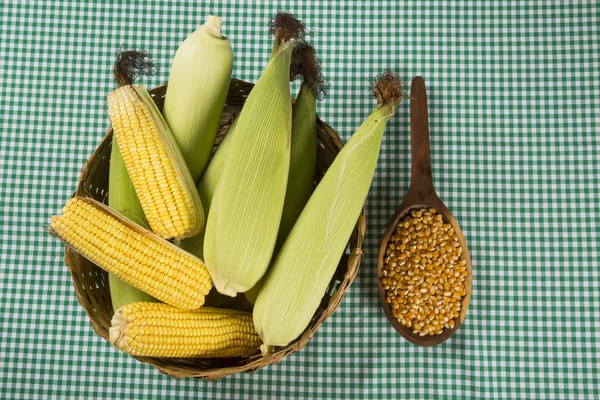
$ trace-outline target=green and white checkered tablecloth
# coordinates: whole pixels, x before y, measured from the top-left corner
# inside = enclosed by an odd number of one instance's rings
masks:
[[[600,201],[600,4],[596,1],[368,1],[348,2],[321,1],[250,3],[191,1],[96,2],[2,1],[0,16],[0,187],[0,294],[0,390],[2,398],[131,398],[446,399],[600,399]],[[108,124],[104,99],[114,86],[110,71],[120,45],[147,49],[162,68],[156,76],[143,82],[150,87],[166,82],[170,61],[179,43],[211,13],[223,17],[223,27],[235,50],[234,77],[255,82],[269,55],[270,41],[266,25],[271,14],[284,8],[306,21],[332,87],[317,111],[346,140],[375,105],[367,89],[368,79],[389,68],[408,81],[421,74],[428,85],[432,157],[436,189],[462,225],[473,259],[473,293],[468,317],[456,336],[437,348],[419,348],[405,341],[390,327],[379,305],[375,278],[376,260],[381,233],[409,186],[409,106],[404,103],[388,126],[369,199],[365,256],[357,279],[337,312],[326,322],[304,350],[258,372],[233,376],[214,382],[172,379],[121,353],[95,335],[76,297],[63,259],[63,246],[42,230],[74,190],[80,168],[101,139]]]

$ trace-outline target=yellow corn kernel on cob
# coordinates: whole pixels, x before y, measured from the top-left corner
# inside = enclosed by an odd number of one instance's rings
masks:
[[[214,358],[247,356],[257,353],[261,342],[253,326],[251,313],[238,311],[205,307],[192,311],[181,310],[165,304],[139,302],[127,305],[117,310],[112,320],[112,325],[109,330],[109,339],[112,344],[124,352],[136,356],[192,358]]]
[[[65,204],[62,216],[52,216],[50,231],[89,260],[131,285],[164,302],[183,309],[195,309],[201,307],[212,285],[210,277],[202,261],[139,226],[102,204],[92,199],[83,197],[74,197]]]
[[[109,207],[139,225],[146,227],[147,222],[122,158],[117,142],[113,137],[110,160],[109,177],[109,184],[108,203]],[[128,284],[117,277],[113,274],[109,272],[109,286],[113,309],[115,310],[126,304],[141,301],[157,301],[148,294]]]
[[[127,84],[116,89],[108,95],[108,109],[115,137],[118,143],[125,164],[149,224],[153,231],[162,238],[179,240],[197,234],[204,226],[204,213],[194,182],[174,138],[151,97],[142,85],[133,86]]]

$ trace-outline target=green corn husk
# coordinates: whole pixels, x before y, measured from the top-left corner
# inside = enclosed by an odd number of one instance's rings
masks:
[[[297,29],[281,29],[277,28],[272,56],[248,97],[240,114],[217,185],[207,222],[204,244],[204,255],[206,264],[217,290],[221,293],[232,297],[251,288],[262,277],[268,266],[272,256],[280,223],[288,177],[291,134],[291,108],[289,82],[291,56],[293,40],[299,34]],[[300,23],[292,17],[292,22]],[[276,18],[277,23],[284,21]]]
[[[221,19],[210,15],[204,24],[194,32],[181,44],[174,57],[172,64],[165,98],[163,114],[180,149],[194,181],[198,182],[208,162],[219,125],[231,78],[233,59],[233,53],[229,40],[220,33]]]
[[[291,77],[300,76],[304,79],[292,108],[292,138],[290,154],[290,168],[283,211],[274,254],[277,254],[313,191],[316,163],[317,141],[316,136],[317,124],[316,103],[319,93],[325,94],[325,85],[317,58],[315,49],[308,42],[299,42],[295,44],[292,56]],[[255,302],[265,277],[264,275],[259,282],[244,294],[251,303]]]
[[[292,137],[289,175],[283,211],[274,254],[280,249],[313,191],[316,162],[316,97],[313,91],[303,84],[293,106],[292,129]],[[264,276],[260,281],[244,294],[251,303],[255,302],[264,280]]]
[[[229,144],[236,128],[239,117],[237,115],[229,127],[223,139],[205,171],[197,188],[202,202],[208,211],[209,210],[223,166],[227,153],[228,155]]]
[[[258,295],[253,312],[254,324],[263,341],[262,353],[270,352],[273,346],[285,346],[295,339],[305,330],[318,307],[343,254],[367,196],[376,166],[382,138],[387,121],[392,117],[402,98],[402,88],[399,79],[391,73],[385,73],[379,80],[375,89],[378,105],[340,152],[313,193],[274,261]]]
[[[290,157],[290,168],[285,200],[276,248],[279,249],[285,240],[313,191],[316,162],[317,143],[316,138],[316,97],[312,90],[302,85],[293,108],[292,127],[292,137]]]
[[[141,206],[123,160],[116,140],[113,139],[110,162],[109,179],[108,206],[129,219],[146,228],[149,228]],[[157,302],[158,300],[146,293],[130,285],[120,279],[113,274],[109,272],[109,286],[113,308],[115,310],[125,305],[141,301],[150,301]]]
[[[215,153],[207,166],[197,187],[204,211],[207,216],[217,184],[228,149],[230,140],[238,120],[237,116],[232,122]],[[205,228],[201,232],[192,238],[185,239],[178,245],[183,249],[193,254],[200,259],[204,259],[203,248],[205,233]]]

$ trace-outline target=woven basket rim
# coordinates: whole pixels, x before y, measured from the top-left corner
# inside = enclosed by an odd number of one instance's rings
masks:
[[[275,352],[263,356],[259,354],[249,357],[228,359],[232,365],[215,366],[210,364],[213,359],[183,359],[148,357],[133,357],[138,360],[151,365],[163,373],[176,378],[190,377],[214,380],[239,372],[251,372],[274,363],[278,363],[286,356],[303,349],[324,321],[336,310],[357,274],[363,256],[362,246],[366,229],[366,215],[364,205],[349,242],[350,252],[343,255],[327,290],[322,302],[306,330],[288,346],[276,348]],[[86,312],[96,334],[108,341],[108,322],[103,314],[113,310],[105,272],[66,245],[64,261],[69,269],[78,300]],[[108,162],[105,158],[110,156],[110,144],[112,140],[112,127],[109,127],[102,141],[86,162],[79,177],[77,190],[73,195],[90,195],[98,200],[106,202],[107,196],[108,169],[100,172],[101,164]],[[253,85],[247,82],[232,78],[226,108],[221,123],[222,132],[227,125],[226,110],[240,109]],[[319,142],[322,147],[327,147],[322,143],[325,139],[336,153],[344,146],[337,132],[317,117]],[[148,90],[162,110],[162,102],[167,84]],[[100,184],[95,188],[87,182],[90,176],[94,179],[100,179]],[[87,266],[92,271],[88,280],[83,271]],[[102,189],[103,182],[107,188]],[[97,291],[100,295],[95,297]]]

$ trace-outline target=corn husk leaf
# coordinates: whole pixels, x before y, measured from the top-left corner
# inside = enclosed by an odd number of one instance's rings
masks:
[[[316,138],[316,98],[312,91],[302,87],[293,106],[292,128],[290,158],[290,167],[285,199],[276,248],[277,251],[284,242],[313,191],[316,162],[317,143]]]
[[[345,250],[368,193],[375,169],[385,125],[394,113],[397,103],[380,105],[365,121],[340,152],[313,193],[287,238],[272,265],[256,300],[253,317],[256,328],[264,343],[263,352],[269,352],[272,346],[285,346],[298,337],[306,328],[318,306]]]
[[[316,133],[316,97],[313,91],[303,84],[292,107],[292,126],[289,174],[283,211],[276,244],[274,254],[279,251],[314,189],[314,180],[316,164],[316,152],[317,148]],[[246,297],[251,303],[255,302],[265,277],[265,276],[249,290],[245,292]]]
[[[189,35],[177,50],[172,63],[165,99],[163,114],[180,149],[194,181],[199,180],[208,162],[219,125],[231,78],[233,58],[233,53],[229,40],[220,33],[221,18],[209,16],[205,24]]]
[[[205,261],[218,292],[231,296],[249,289],[262,277],[268,266],[273,253],[283,207],[289,167],[291,123],[291,108],[289,82],[289,68],[291,56],[291,41],[274,47],[275,54],[269,62],[250,94],[240,114],[235,133],[232,137],[208,216],[204,246]]]
[[[236,117],[231,124],[204,172],[197,188],[205,214],[208,215],[210,207],[223,165],[229,147],[230,139],[233,133],[239,117]],[[203,248],[205,233],[205,229],[202,229],[200,233],[195,236],[184,240],[180,243],[180,247],[199,258],[204,259]]]

